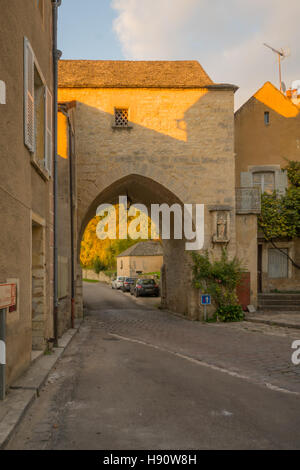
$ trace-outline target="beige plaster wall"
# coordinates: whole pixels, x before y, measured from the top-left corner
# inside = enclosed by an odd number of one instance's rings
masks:
[[[17,317],[8,315],[7,324],[7,385],[11,384],[30,363],[32,345],[31,272],[31,215],[32,211],[45,221],[45,262],[46,278],[45,287],[46,288],[44,334],[45,339],[53,336],[52,302],[53,280],[52,270],[53,248],[52,187],[52,180],[43,179],[31,164],[30,154],[24,144],[24,107],[23,60],[24,36],[28,38],[32,46],[48,86],[52,91],[52,9],[50,0],[45,2],[45,14],[43,20],[34,0],[11,0],[7,2],[1,2],[0,29],[0,77],[6,84],[7,95],[5,105],[0,105],[0,162],[1,170],[0,195],[0,282],[4,282],[9,278],[19,279],[19,311]]]

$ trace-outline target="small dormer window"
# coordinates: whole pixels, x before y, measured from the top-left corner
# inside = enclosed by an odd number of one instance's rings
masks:
[[[269,125],[270,123],[270,114],[267,110],[264,114],[264,121],[265,125]]]
[[[114,125],[117,127],[123,128],[128,127],[129,122],[128,121],[128,108],[115,108],[115,121]]]

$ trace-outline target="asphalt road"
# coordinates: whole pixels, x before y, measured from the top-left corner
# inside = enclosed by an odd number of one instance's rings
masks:
[[[298,370],[291,369],[287,361],[291,351],[285,352],[296,332],[241,325],[217,326],[190,322],[157,309],[153,301],[137,300],[99,284],[85,284],[84,291],[88,312],[79,332],[68,347],[38,398],[30,409],[7,449],[130,449],[300,449],[300,392]],[[278,366],[269,371],[272,353]],[[292,374],[280,374],[283,366]],[[235,358],[240,353],[240,362]]]

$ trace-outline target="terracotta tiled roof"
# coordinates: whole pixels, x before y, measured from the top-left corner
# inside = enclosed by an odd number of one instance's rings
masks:
[[[213,83],[198,61],[111,61],[69,60],[61,60],[59,63],[59,87],[80,87],[105,88],[200,88],[209,85],[213,85]]]
[[[160,243],[155,241],[150,240],[145,242],[140,242],[132,246],[120,254],[119,253],[118,257],[133,256],[161,256],[163,255],[163,251],[162,247]]]

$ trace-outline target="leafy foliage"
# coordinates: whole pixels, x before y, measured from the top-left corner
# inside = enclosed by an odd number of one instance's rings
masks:
[[[93,264],[93,268],[95,273],[98,274],[102,271],[104,271],[106,267],[105,266],[101,261],[99,257],[98,256],[94,259]]]
[[[263,232],[266,239],[270,240],[278,238],[294,238],[300,236],[300,162],[289,161],[288,166],[286,168],[290,184],[285,195],[279,197],[275,190],[272,195],[264,194],[262,196],[262,206],[261,213],[258,219],[259,226]]]
[[[116,266],[116,257],[128,248],[137,243],[144,240],[143,239],[133,240],[129,236],[127,240],[118,240],[120,239],[112,240],[108,239],[102,240],[99,239],[96,232],[97,226],[101,218],[96,216],[90,221],[85,230],[81,244],[80,260],[82,267],[94,269],[94,261],[98,258],[106,270],[115,270]],[[119,219],[119,208],[116,204],[116,211],[117,223]],[[149,217],[148,225],[149,235],[151,232],[151,220]],[[128,224],[135,218],[133,217],[128,217]],[[117,236],[119,232],[119,228],[117,224]]]
[[[158,280],[160,280],[161,274],[161,272],[159,271],[155,271],[157,272],[151,272],[142,274],[145,276],[152,276]]]
[[[244,320],[244,314],[241,306],[239,305],[225,305],[227,306],[223,306],[219,307],[217,311],[215,312],[214,317],[220,321],[225,322],[235,322]]]
[[[292,186],[300,188],[300,162],[296,161],[288,161],[288,164],[286,168],[288,176],[288,178]]]
[[[236,294],[236,289],[242,278],[244,271],[240,261],[235,257],[231,260],[228,259],[227,251],[224,249],[220,260],[216,260],[210,261],[208,252],[207,251],[203,254],[193,252],[192,257],[194,262],[193,269],[193,286],[205,293],[210,294],[218,309],[226,306],[230,307],[238,305],[238,302]]]

